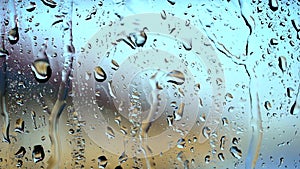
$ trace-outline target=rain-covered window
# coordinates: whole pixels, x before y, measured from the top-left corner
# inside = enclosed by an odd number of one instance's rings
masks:
[[[1,129],[0,156],[0,169],[19,168],[76,169],[80,168],[131,169],[166,169],[235,168],[239,169],[250,168],[300,168],[300,138],[299,134],[300,120],[300,2],[296,0],[216,0],[212,1],[200,0],[91,0],[84,1],[67,0],[0,0],[1,35],[0,40],[0,125]]]

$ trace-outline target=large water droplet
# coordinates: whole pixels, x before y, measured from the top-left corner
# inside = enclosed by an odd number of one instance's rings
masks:
[[[167,74],[167,82],[172,83],[178,85],[182,85],[185,81],[185,77],[184,75],[181,71],[175,70],[172,71]]]
[[[276,11],[278,8],[278,0],[269,0],[269,5],[271,10]]]
[[[33,73],[35,78],[39,83],[43,83],[47,82],[50,78],[52,73],[52,68],[51,70],[50,64],[48,60],[49,59],[38,59],[34,61],[31,67]]]
[[[43,147],[40,145],[35,145],[32,152],[32,158],[35,163],[42,161],[44,159],[45,155]]]
[[[107,163],[107,158],[104,156],[99,156],[98,159],[98,168],[100,168],[104,169],[107,165],[108,161]]]
[[[209,127],[205,126],[206,127],[203,127],[202,131],[202,135],[206,138],[208,139],[211,133],[211,129]]]
[[[210,161],[210,156],[208,155],[204,157],[206,158],[204,160],[206,161],[204,162],[208,164]]]
[[[94,77],[96,81],[101,82],[105,81],[107,77],[105,72],[100,66],[96,66],[94,70]]]
[[[238,159],[240,159],[242,156],[242,152],[238,147],[234,146],[233,145],[230,149],[230,151],[233,157],[234,157]]]
[[[180,148],[184,148],[185,146],[185,142],[186,144],[185,139],[181,138],[177,141],[177,147]]]
[[[225,159],[223,153],[219,153],[218,156],[218,157],[220,161],[224,161]]]
[[[285,57],[284,56],[280,56],[278,59],[279,62],[278,65],[282,72],[284,72],[286,70],[287,66],[287,61]]]

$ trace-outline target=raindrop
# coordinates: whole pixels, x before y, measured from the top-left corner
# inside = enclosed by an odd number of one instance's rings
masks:
[[[51,70],[50,64],[48,60],[49,59],[38,59],[34,61],[31,67],[33,73],[35,78],[39,83],[43,83],[47,82],[50,78],[52,73],[52,68]]]
[[[16,166],[16,167],[20,168],[21,166],[22,168],[23,162],[22,160],[18,160]]]
[[[111,63],[112,63],[111,69],[112,68],[114,70],[118,70],[119,66],[119,65],[116,61],[112,59]]]
[[[273,45],[277,45],[278,44],[278,40],[276,38],[272,38],[270,41],[270,44]]]
[[[143,47],[147,40],[147,36],[145,32],[146,29],[147,31],[147,28],[144,28],[143,30],[138,33],[131,33],[128,38],[131,42],[134,42],[134,45],[137,47]]]
[[[235,136],[232,140],[232,144],[237,145],[238,144],[238,140]]]
[[[101,82],[105,81],[107,77],[105,72],[104,71],[100,66],[96,66],[94,70],[94,77],[96,81]]]
[[[186,139],[180,138],[177,142],[177,147],[180,148],[184,148],[186,143],[185,140]]]
[[[297,104],[297,101],[295,101],[291,107],[290,112],[291,115],[295,115],[299,113],[300,111],[300,105]]]
[[[170,72],[167,74],[167,82],[172,83],[178,85],[182,85],[185,81],[185,77],[183,73],[177,70],[174,70]]]
[[[205,157],[205,163],[208,163],[206,164],[210,163],[210,156],[208,155],[206,156]]]
[[[230,151],[233,157],[238,158],[236,159],[240,159],[242,156],[242,151],[239,149],[237,148],[239,147],[233,146],[230,148]]]
[[[224,161],[225,159],[223,153],[219,153],[218,156],[218,157],[220,161]]]
[[[17,43],[19,40],[19,36],[18,27],[16,26],[10,30],[8,34],[8,39],[10,43],[11,45],[12,43],[12,45]]]
[[[202,135],[206,138],[208,139],[211,133],[211,129],[209,127],[205,126],[206,127],[203,127],[202,131]]]
[[[20,118],[16,120],[15,127],[14,131],[21,133],[25,132],[24,131],[24,126],[25,128],[24,122],[22,118]]]
[[[176,4],[175,3],[175,1],[173,0],[166,0],[172,5]]]
[[[164,21],[166,18],[166,13],[164,9],[161,13],[161,16]]]
[[[34,11],[36,7],[36,3],[34,2],[30,2],[29,6],[27,7],[26,8],[27,11],[30,12]]]
[[[223,126],[228,126],[229,122],[229,121],[225,116],[224,118],[223,116],[222,121]]]
[[[172,115],[168,115],[167,117],[167,121],[169,126],[173,126],[174,116]]]
[[[270,8],[272,11],[276,11],[278,8],[278,0],[269,0],[269,4]]]
[[[57,4],[55,1],[51,0],[41,0],[44,4],[45,5],[51,7],[49,8],[54,8],[58,5]]]
[[[26,152],[26,150],[22,145],[16,153],[15,154],[16,159],[17,158],[21,158],[24,157],[24,156]]]
[[[45,156],[44,150],[42,146],[40,145],[35,145],[32,152],[32,156],[34,163],[36,163],[43,160]]]
[[[178,110],[174,112],[174,118],[175,116],[174,120],[177,121],[181,120],[182,116],[183,118],[183,113],[185,104],[183,103],[182,102],[179,106]]]
[[[107,163],[107,158],[104,156],[99,156],[98,159],[98,168],[100,168],[104,169],[107,165],[108,161]]]
[[[118,160],[120,164],[121,163],[122,163],[127,161],[128,157],[125,153],[124,151],[119,158]]]
[[[111,139],[115,138],[115,134],[112,128],[111,127],[107,127],[106,134],[106,136],[110,139]]]
[[[266,101],[264,105],[264,107],[267,109],[265,110],[270,110],[272,107],[271,103],[268,101]]]
[[[220,140],[220,149],[223,150],[224,150],[224,148],[226,137],[224,136],[222,136]]]
[[[289,87],[287,89],[287,96],[290,98],[292,98],[293,95],[295,90],[293,88]]]
[[[225,96],[225,100],[228,102],[231,102],[233,99],[233,95],[231,93],[227,93]]]
[[[279,62],[278,65],[282,72],[284,72],[286,70],[287,66],[287,61],[285,57],[284,56],[280,56],[278,59]]]

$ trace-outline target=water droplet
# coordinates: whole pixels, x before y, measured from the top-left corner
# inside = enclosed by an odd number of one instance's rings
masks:
[[[279,62],[278,65],[282,72],[284,72],[286,70],[287,66],[287,61],[285,57],[284,56],[280,56],[278,59]]]
[[[230,151],[233,157],[238,158],[236,159],[241,159],[242,155],[242,151],[239,149],[237,148],[239,147],[233,146],[230,148]]]
[[[206,156],[205,157],[205,163],[208,163],[206,164],[210,163],[210,156],[208,155]]]
[[[272,38],[270,41],[270,44],[273,45],[277,45],[278,44],[278,40],[276,38]]]
[[[266,101],[264,105],[264,107],[267,109],[265,110],[270,110],[272,107],[271,103],[268,101]]]
[[[300,111],[300,105],[296,103],[298,102],[296,100],[291,107],[290,112],[291,115],[297,115]]]
[[[110,139],[111,139],[115,138],[115,134],[112,128],[108,126],[106,130],[106,136]]]
[[[172,115],[168,115],[167,117],[167,121],[169,126],[173,126],[174,116]]]
[[[50,78],[52,73],[52,69],[51,69],[48,59],[38,59],[34,61],[31,67],[33,73],[35,78],[39,83],[43,83],[47,82]]]
[[[225,116],[224,118],[223,116],[222,121],[223,126],[228,126],[229,122],[229,121]]]
[[[147,28],[144,28],[143,30],[138,33],[131,33],[128,38],[131,42],[134,42],[134,46],[139,47],[143,47],[145,44],[147,40],[147,36],[145,32],[146,29],[147,31]]]
[[[178,110],[174,112],[174,118],[175,116],[174,120],[177,121],[181,120],[182,116],[183,116],[184,108],[185,104],[183,103],[182,102],[179,106]]]
[[[161,16],[164,21],[166,18],[166,13],[164,9],[161,13]]]
[[[15,154],[16,159],[17,158],[21,158],[24,157],[24,156],[26,152],[26,150],[22,145],[16,153]]]
[[[225,159],[223,153],[219,153],[218,156],[218,157],[220,161],[224,161]]]
[[[116,61],[112,59],[111,63],[112,63],[111,69],[112,68],[114,70],[118,70],[119,66],[119,65]]]
[[[233,95],[231,93],[227,93],[225,96],[225,100],[228,102],[231,102],[233,99]]]
[[[224,136],[222,136],[220,140],[220,149],[223,150],[224,150],[224,148],[226,137]]]
[[[205,126],[206,127],[203,127],[202,131],[202,135],[206,138],[208,139],[211,133],[211,129],[209,127]]]
[[[12,45],[17,43],[19,40],[19,36],[18,27],[16,26],[10,30],[8,34],[8,39],[10,43],[11,45],[12,43]]]
[[[278,0],[269,0],[269,4],[270,8],[272,11],[276,11],[278,8]]]
[[[235,136],[232,140],[232,144],[237,145],[238,144],[238,140]]]
[[[107,77],[105,72],[104,71],[100,66],[96,66],[94,70],[94,77],[96,81],[101,82],[105,81]]]
[[[34,11],[36,7],[36,3],[34,2],[30,2],[29,6],[26,7],[26,9],[29,13],[30,12]]]
[[[180,148],[184,148],[186,143],[185,140],[186,139],[180,138],[177,142],[177,147]]]
[[[185,77],[183,73],[177,70],[174,70],[170,72],[167,74],[167,82],[172,83],[178,85],[182,85],[185,81]]]
[[[24,129],[25,125],[24,122],[22,118],[20,118],[16,120],[15,127],[14,131],[21,133],[25,132],[24,131]]]
[[[100,168],[104,169],[107,165],[108,161],[107,163],[107,158],[104,156],[99,156],[98,159],[98,168]]]
[[[45,155],[43,147],[40,145],[35,145],[32,152],[32,156],[34,163],[36,163],[42,161],[44,159]]]
[[[20,168],[21,166],[22,168],[23,162],[22,160],[18,160],[16,166],[16,167]]]
[[[290,98],[292,98],[294,94],[294,90],[295,91],[293,88],[289,87],[287,89],[287,96]]]
[[[176,4],[175,3],[175,1],[173,0],[166,0],[172,5]]]
[[[57,5],[57,3],[52,0],[40,0],[42,1],[44,5],[49,6],[51,8],[55,8]]]
[[[123,152],[119,158],[118,160],[120,164],[121,163],[126,162],[128,158],[127,154],[124,152]]]
[[[124,169],[120,166],[116,166],[115,169]]]

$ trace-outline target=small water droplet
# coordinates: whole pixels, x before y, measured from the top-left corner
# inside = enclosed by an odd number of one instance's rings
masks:
[[[298,102],[296,100],[291,107],[290,112],[291,115],[297,115],[300,111],[300,105],[296,103]]]
[[[202,131],[202,135],[206,138],[208,139],[211,133],[211,129],[209,127],[205,126],[206,127],[203,127]]]
[[[208,163],[206,164],[210,163],[210,155],[206,155],[208,156],[205,156],[205,163]]]
[[[287,61],[285,57],[284,56],[280,56],[278,59],[278,63],[279,61],[278,65],[282,72],[284,72],[286,70],[287,66]]]
[[[172,71],[167,74],[167,82],[172,83],[178,85],[182,85],[185,81],[185,77],[184,75],[181,71],[175,70]]]
[[[126,153],[124,151],[119,158],[119,160],[118,158],[119,163],[123,163],[127,161],[128,157]]]
[[[181,119],[183,116],[184,108],[185,104],[183,103],[182,102],[179,106],[178,110],[174,112],[174,118],[175,116],[174,120],[177,121],[181,120]]]
[[[99,156],[98,159],[98,168],[100,168],[104,169],[107,165],[108,162],[106,157],[104,156]]]
[[[108,126],[106,130],[106,136],[110,139],[111,139],[115,138],[115,134],[112,128]]]
[[[220,140],[220,149],[223,150],[224,150],[225,143],[226,137],[224,136],[222,136]]]
[[[278,44],[278,40],[276,38],[272,38],[270,41],[270,44],[273,45],[277,45]]]
[[[40,0],[42,1],[44,5],[49,6],[50,8],[54,8],[58,5],[57,4],[55,1],[51,0]]]
[[[222,121],[223,126],[228,126],[229,122],[229,121],[225,116],[224,118],[223,116]]]
[[[287,96],[290,98],[292,98],[294,94],[294,90],[295,91],[293,88],[289,87],[287,89]]]
[[[270,110],[272,107],[271,103],[268,101],[266,101],[264,105],[264,107],[267,109],[265,110]]]
[[[45,155],[43,147],[40,145],[35,145],[32,152],[32,158],[35,164],[36,163],[42,161],[44,159]]]
[[[177,147],[180,148],[184,148],[186,143],[185,140],[186,139],[180,138],[177,142]]]
[[[26,152],[26,150],[22,145],[16,153],[15,154],[16,159],[17,158],[21,158],[24,157],[24,156]]]
[[[238,144],[238,140],[235,136],[232,140],[232,144],[237,145]]]
[[[238,158],[236,159],[241,159],[242,157],[242,152],[238,147],[234,146],[233,145],[230,149],[230,151],[233,157]]]
[[[173,126],[174,116],[172,115],[168,115],[167,117],[167,121],[169,126]]]
[[[20,168],[21,166],[22,168],[23,162],[22,160],[18,160],[16,166],[16,167]]]
[[[26,7],[26,9],[29,13],[30,12],[34,11],[36,7],[36,3],[35,2],[31,2],[30,1],[29,6]]]
[[[52,73],[52,69],[51,69],[48,59],[38,59],[34,61],[31,67],[33,73],[35,78],[39,83],[43,83],[47,82],[50,78]]]
[[[24,129],[25,125],[24,122],[22,118],[20,118],[16,120],[15,127],[14,131],[21,133],[25,132],[24,131]]]
[[[18,27],[16,26],[10,30],[8,34],[8,39],[10,43],[11,45],[12,43],[12,45],[17,43],[19,40],[19,36]]]
[[[218,156],[218,157],[220,161],[224,161],[225,159],[223,153],[219,153]]]
[[[231,102],[233,99],[233,95],[231,93],[227,93],[225,96],[225,100],[228,102]]]
[[[118,70],[119,66],[119,65],[116,61],[112,59],[111,63],[112,63],[111,69],[112,68],[114,70]]]
[[[166,17],[166,13],[164,9],[161,13],[161,16],[163,20],[165,20],[167,16]]]
[[[167,0],[171,5],[175,5],[175,1],[173,0]]]
[[[105,72],[104,71],[100,66],[96,66],[94,70],[94,77],[96,81],[101,82],[105,81],[107,77]]]

